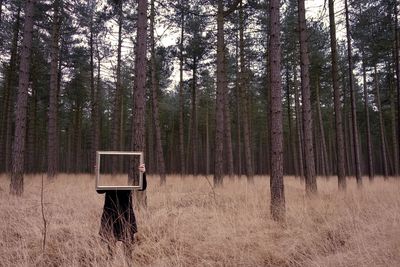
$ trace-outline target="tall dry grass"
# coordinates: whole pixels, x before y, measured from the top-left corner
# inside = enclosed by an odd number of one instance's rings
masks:
[[[225,179],[223,188],[215,189],[215,197],[205,177],[167,177],[167,186],[159,187],[157,178],[149,176],[148,197],[148,210],[136,210],[139,231],[132,258],[125,257],[122,246],[118,244],[113,258],[109,257],[105,244],[99,239],[98,231],[104,196],[96,194],[93,179],[86,175],[61,175],[53,182],[45,181],[45,214],[48,222],[46,249],[42,252],[42,232],[43,226],[40,202],[41,176],[26,176],[24,195],[20,198],[8,195],[9,179],[5,176],[0,176],[0,266],[126,266],[130,264],[134,266],[400,266],[400,181],[395,179],[385,181],[378,179],[372,184],[365,180],[363,190],[358,190],[353,179],[348,180],[348,189],[346,193],[338,193],[336,179],[318,179],[319,195],[311,199],[305,198],[304,187],[294,177],[285,177],[287,221],[285,227],[272,221],[269,212],[269,177],[256,177],[254,186],[249,186],[245,179]]]

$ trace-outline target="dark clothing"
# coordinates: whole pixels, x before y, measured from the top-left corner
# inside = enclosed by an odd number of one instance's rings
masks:
[[[101,194],[105,193],[105,199],[103,213],[101,219],[101,224],[99,233],[101,237],[107,240],[111,238],[121,241],[126,241],[133,240],[134,235],[137,231],[137,228],[135,216],[132,205],[132,190],[97,190],[97,193]],[[146,175],[147,174],[143,173],[143,189],[139,191],[146,190],[147,184]]]

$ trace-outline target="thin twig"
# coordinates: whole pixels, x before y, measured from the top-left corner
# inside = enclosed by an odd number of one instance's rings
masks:
[[[42,253],[44,253],[46,243],[47,229],[47,221],[45,217],[44,210],[44,200],[43,202],[44,194],[44,177],[42,173],[41,186],[41,207],[43,223],[43,232],[42,230],[43,236],[42,249]]]

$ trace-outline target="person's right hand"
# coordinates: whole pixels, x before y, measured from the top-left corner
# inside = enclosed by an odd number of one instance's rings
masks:
[[[145,165],[146,164],[141,164],[139,167],[139,171],[143,173],[146,172]]]

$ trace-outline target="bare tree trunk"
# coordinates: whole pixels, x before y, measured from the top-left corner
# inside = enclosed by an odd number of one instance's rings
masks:
[[[229,177],[233,177],[234,172],[233,161],[232,141],[231,132],[231,124],[229,104],[229,90],[227,84],[226,76],[226,72],[225,71],[224,86],[224,105],[223,109],[224,121],[224,135],[226,147],[226,151],[228,172]],[[225,53],[224,55],[224,70],[225,68],[226,64],[225,57]]]
[[[158,166],[158,172],[160,176],[160,182],[163,186],[166,182],[165,166],[164,159],[164,154],[162,146],[161,137],[161,132],[159,119],[158,96],[159,85],[158,81],[157,72],[157,68],[155,52],[154,27],[155,23],[155,19],[154,0],[151,0],[150,30],[151,38],[150,37],[151,47],[151,64],[152,96],[153,112],[152,112],[154,120],[154,126],[156,138],[156,151]]]
[[[388,169],[387,154],[385,142],[385,132],[383,119],[381,103],[380,94],[379,83],[377,69],[375,64],[374,69],[374,81],[375,85],[376,101],[379,117],[380,133],[381,149],[381,153],[383,166],[383,170],[384,178],[387,179],[388,175]]]
[[[241,0],[240,4],[239,15],[239,49],[240,65],[240,69],[239,88],[241,97],[241,101],[243,109],[243,114],[242,118],[244,139],[245,165],[246,165],[246,175],[248,180],[251,181],[254,179],[254,172],[253,168],[251,147],[250,138],[249,121],[250,117],[249,114],[249,110],[248,95],[245,89],[246,79],[246,70],[245,53],[244,49],[245,45],[244,40],[244,36],[243,5]]]
[[[132,151],[145,151],[145,95],[146,73],[146,68],[147,62],[146,58],[147,44],[147,7],[148,5],[147,0],[138,0],[138,12],[137,29],[136,44],[135,71],[135,79],[133,93],[133,120],[132,125],[133,129],[132,142]],[[145,191],[137,192],[134,194],[139,205],[147,206],[147,199]],[[130,171],[129,178],[134,180],[135,184],[138,184],[138,177],[131,172]],[[140,166],[136,156],[131,169]]]
[[[37,107],[38,105],[36,88],[33,88],[32,93],[31,99],[31,103],[29,105],[29,118],[28,125],[27,148],[27,154],[26,152],[27,160],[26,169],[30,172],[32,173],[36,171],[35,167],[37,167],[35,163],[36,157],[35,158],[37,144],[36,140],[38,128],[37,125]]]
[[[393,84],[392,76],[391,75],[390,84],[390,100],[391,120],[391,130],[393,150],[394,172],[393,171],[394,176],[399,176],[399,160],[398,147],[398,143],[396,129],[396,122],[395,101],[395,94]]]
[[[338,59],[337,50],[336,29],[334,5],[334,0],[329,0],[329,7],[330,29],[331,56],[332,66],[332,79],[334,103],[335,117],[336,144],[337,176],[338,174],[338,185],[339,189],[343,190],[346,188],[345,165],[345,149],[343,133],[342,110],[341,111],[340,91],[338,81]]]
[[[181,9],[181,30],[180,47],[179,45],[180,53],[179,57],[180,61],[180,72],[179,95],[179,139],[180,161],[180,172],[182,177],[186,172],[185,168],[186,164],[185,165],[184,143],[184,120],[183,115],[184,109],[184,105],[183,82],[183,51],[184,29],[184,10],[183,5],[184,1],[182,0],[180,1]]]
[[[78,173],[82,172],[81,168],[82,162],[82,133],[81,135],[82,127],[82,107],[80,101],[78,101],[76,108],[75,114],[74,127],[73,126],[74,132],[74,165],[75,167],[73,172]]]
[[[399,56],[399,36],[398,27],[399,29],[398,22],[398,5],[396,0],[395,2],[395,54],[396,78],[397,98],[397,136],[398,134],[397,140],[400,140],[400,75]],[[397,160],[397,164],[400,164],[399,162],[400,158],[400,154],[398,154]],[[400,142],[398,142],[398,150],[397,148],[398,153],[400,153]]]
[[[61,24],[60,11],[60,0],[55,0],[53,6],[54,10],[53,19],[53,27],[51,47],[51,54],[50,77],[49,109],[48,118],[48,159],[47,174],[48,178],[52,179],[58,172],[58,166],[59,164],[57,160],[58,148],[58,134],[57,130],[58,116],[58,95],[57,97],[58,89],[57,87],[58,83],[58,76],[59,50],[60,24]]]
[[[96,5],[96,1],[91,0],[90,3],[91,14],[90,21],[90,28],[89,26],[90,34],[89,38],[90,58],[90,73],[91,103],[90,101],[91,107],[90,114],[91,120],[91,124],[90,147],[90,164],[89,169],[92,174],[96,173],[95,172],[96,156],[96,152],[98,149],[98,137],[99,133],[98,122],[98,104],[97,98],[98,94],[95,87],[95,80],[94,73],[95,69],[94,56],[94,41],[93,30],[94,32],[93,25],[93,18]],[[98,80],[97,89],[99,89],[99,82]],[[100,64],[98,67],[100,68]]]
[[[355,94],[353,86],[354,79],[353,78],[353,72],[352,51],[350,35],[349,15],[348,6],[348,2],[349,1],[345,0],[346,22],[347,42],[349,73],[349,83],[351,103],[352,125],[353,140],[354,150],[355,167],[356,173],[356,178],[358,186],[362,186],[362,181],[360,163],[359,145],[358,134],[357,118],[356,107],[356,103]]]
[[[19,80],[17,100],[15,108],[15,128],[13,148],[12,159],[12,167],[10,189],[10,194],[22,195],[23,191],[24,156],[25,148],[27,106],[29,82],[29,67],[32,43],[33,19],[35,0],[27,0],[25,3],[25,14],[24,33],[23,42],[21,50],[21,56],[19,74]]]
[[[223,0],[218,0],[217,27],[217,78],[216,101],[216,117],[215,144],[215,153],[214,186],[222,185],[223,179],[223,157],[224,123],[224,100],[225,94],[224,85],[225,81],[224,79],[225,75],[224,58],[224,27]]]
[[[192,137],[192,145],[191,147],[192,151],[193,173],[196,176],[198,173],[198,135],[197,102],[197,93],[196,89],[197,85],[197,63],[195,57],[193,60],[193,65],[194,65],[193,69],[192,90],[192,103],[191,107],[192,107],[191,115],[192,123],[191,121],[192,131],[191,130]]]
[[[209,111],[207,106],[206,113],[206,175],[208,176],[210,173],[210,152],[209,135]]]
[[[293,72],[294,70],[294,79],[295,101],[296,122],[297,142],[298,148],[297,152],[299,171],[298,175],[300,176],[300,180],[304,182],[304,162],[303,158],[304,154],[303,145],[304,144],[303,139],[303,132],[301,120],[301,115],[302,111],[301,110],[300,103],[299,88],[297,78],[297,71],[295,67],[294,66]]]
[[[3,0],[0,0],[0,25],[2,21],[3,7]]]
[[[271,156],[271,176],[270,180],[271,194],[271,214],[273,219],[281,222],[285,220],[285,201],[283,177],[283,123],[282,108],[281,77],[280,73],[281,69],[280,32],[280,11],[279,13],[280,4],[280,0],[271,0],[270,5],[270,47],[269,60],[271,75],[270,74],[271,94],[270,108],[271,120],[270,136],[271,138],[271,148],[270,152]]]
[[[316,90],[317,112],[319,123],[319,133],[321,141],[321,149],[323,161],[322,175],[326,176],[331,172],[328,168],[328,159],[327,148],[326,144],[325,133],[323,125],[323,120],[320,105],[320,79],[318,75],[317,79]]]
[[[236,125],[237,141],[237,173],[239,178],[241,178],[242,172],[242,141],[241,136],[242,132],[241,130],[242,126],[241,119],[243,117],[241,107],[243,104],[241,100],[240,76],[239,55],[239,42],[237,36],[236,37],[236,45],[235,49],[236,69],[235,75],[236,75],[235,83],[236,117],[236,121],[237,121]],[[241,6],[239,12],[240,12],[242,8]],[[239,26],[240,28],[240,23]]]
[[[288,129],[288,136],[286,144],[286,153],[288,156],[285,161],[286,165],[284,164],[284,170],[286,167],[286,173],[288,174],[292,174],[293,170],[293,160],[294,162],[292,147],[292,142],[291,138],[292,134],[291,110],[290,89],[290,83],[289,70],[288,66],[285,67],[286,85],[286,90],[285,94],[286,100],[286,109],[287,113]]]
[[[300,29],[299,33],[300,37],[300,47],[301,77],[302,99],[303,124],[304,138],[305,169],[306,191],[308,195],[317,193],[317,185],[315,171],[314,157],[312,130],[313,128],[312,123],[312,116],[310,98],[309,69],[309,65],[307,35],[306,28],[305,13],[304,0],[298,0],[299,8],[299,25]]]
[[[12,88],[15,86],[16,78],[17,59],[18,45],[18,40],[20,24],[20,20],[21,4],[19,4],[15,22],[12,42],[11,53],[9,64],[7,70],[5,86],[3,95],[3,99],[1,112],[2,116],[1,118],[0,143],[0,148],[2,152],[0,155],[0,171],[3,170],[6,172],[10,171],[11,164],[12,144],[12,123],[13,109],[12,105],[14,96]],[[1,164],[5,164],[2,167]]]
[[[122,150],[121,143],[123,142],[121,137],[122,133],[122,127],[121,129],[123,111],[122,102],[123,95],[121,81],[121,57],[122,35],[123,13],[123,1],[118,1],[118,34],[117,55],[116,78],[116,87],[114,99],[114,106],[112,128],[112,138],[111,136],[112,148],[114,150]],[[121,171],[121,160],[117,157],[112,157],[112,172],[116,173]]]
[[[369,111],[367,86],[366,73],[365,59],[363,59],[362,68],[363,66],[363,79],[364,103],[366,119],[367,127],[367,143],[368,161],[367,165],[368,171],[369,179],[371,182],[374,178],[373,158],[372,153],[373,149],[372,148],[371,133],[370,118]]]

